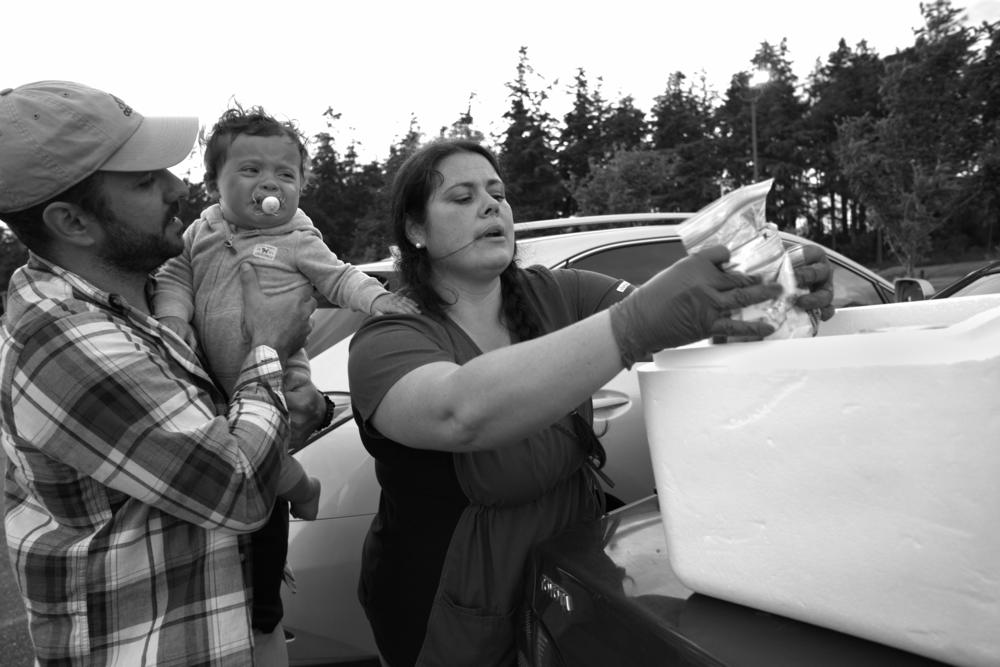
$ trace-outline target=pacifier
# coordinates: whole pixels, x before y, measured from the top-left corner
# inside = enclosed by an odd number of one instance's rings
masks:
[[[260,203],[261,210],[266,214],[271,215],[276,215],[282,205],[280,201],[276,196],[270,195],[263,198]]]

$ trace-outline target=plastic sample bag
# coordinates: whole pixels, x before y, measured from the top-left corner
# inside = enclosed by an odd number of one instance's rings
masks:
[[[744,308],[733,317],[748,321],[766,321],[777,329],[767,339],[779,339],[814,336],[818,329],[818,317],[794,306],[795,297],[808,291],[797,287],[792,262],[775,225],[766,221],[766,197],[773,183],[773,178],[729,192],[705,207],[679,225],[679,232],[683,243],[689,254],[713,245],[721,245],[730,250],[730,261],[724,269],[759,276],[766,282],[778,282],[784,289],[781,297]]]

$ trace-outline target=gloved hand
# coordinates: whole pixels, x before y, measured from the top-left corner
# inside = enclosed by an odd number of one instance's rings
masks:
[[[794,304],[805,311],[818,311],[821,321],[829,320],[836,312],[832,302],[834,294],[833,277],[833,266],[827,257],[824,249],[816,245],[803,245],[789,251],[789,256],[792,262],[797,285],[810,290],[809,294],[798,296]]]
[[[770,324],[730,319],[730,313],[752,304],[775,298],[781,294],[782,288],[777,283],[761,284],[759,278],[738,273],[727,274],[720,268],[731,256],[724,246],[713,246],[686,257],[653,277],[609,310],[613,333],[626,368],[656,351],[687,344],[713,336],[734,336],[762,338],[775,332]]]

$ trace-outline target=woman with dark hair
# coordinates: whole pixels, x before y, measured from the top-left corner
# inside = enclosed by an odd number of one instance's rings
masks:
[[[364,444],[375,459],[381,494],[379,509],[365,542],[359,594],[384,662],[390,665],[509,665],[515,662],[515,613],[522,596],[522,571],[530,547],[571,525],[594,518],[603,511],[603,495],[593,472],[601,451],[591,428],[591,394],[624,368],[660,349],[694,342],[714,334],[764,336],[773,331],[768,325],[729,319],[729,311],[777,296],[782,288],[721,270],[729,255],[722,247],[683,259],[636,289],[623,281],[587,271],[521,268],[516,264],[512,214],[495,156],[473,141],[442,141],[423,147],[402,166],[394,182],[392,218],[404,293],[420,305],[420,315],[390,315],[369,320],[353,338],[348,369],[355,414]],[[807,274],[816,289],[798,303],[805,308],[829,307],[831,270],[820,248],[809,249]]]

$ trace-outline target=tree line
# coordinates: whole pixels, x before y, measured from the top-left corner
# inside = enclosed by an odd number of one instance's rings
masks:
[[[340,257],[355,263],[385,257],[389,243],[388,197],[391,181],[402,161],[427,140],[443,137],[472,138],[492,147],[498,155],[517,221],[589,214],[698,210],[729,190],[766,178],[775,179],[766,207],[768,220],[831,247],[870,267],[899,263],[908,274],[923,263],[990,258],[996,250],[995,229],[1000,218],[1000,21],[968,26],[963,11],[945,0],[920,4],[924,25],[914,31],[914,44],[883,58],[863,41],[851,47],[843,39],[801,84],[792,69],[786,44],[762,42],[750,62],[753,70],[767,71],[770,80],[754,86],[751,70],[734,73],[725,92],[714,91],[703,76],[672,72],[648,113],[637,107],[632,96],[606,100],[599,80],[578,69],[571,85],[572,108],[559,119],[545,109],[554,87],[533,70],[526,47],[519,50],[514,78],[506,84],[510,106],[503,116],[505,129],[489,138],[478,128],[469,106],[451,125],[428,137],[413,117],[407,134],[390,147],[386,160],[360,161],[355,143],[338,148],[332,132],[340,117],[331,107],[325,113],[328,131],[312,137],[313,176],[299,203]],[[184,219],[192,221],[208,202],[202,183],[191,183]],[[1,247],[8,254],[19,245],[6,232]]]

